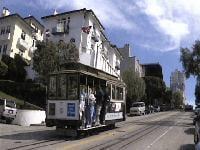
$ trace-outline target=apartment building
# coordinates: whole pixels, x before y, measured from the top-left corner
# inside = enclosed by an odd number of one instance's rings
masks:
[[[170,87],[173,93],[175,92],[179,92],[178,91],[182,93],[183,98],[184,98],[183,102],[184,104],[186,99],[185,92],[185,76],[184,72],[180,71],[177,69],[175,71],[171,73],[170,80]]]
[[[46,16],[41,18],[46,29],[46,35],[44,36],[45,40],[56,42],[61,42],[69,43],[71,40],[75,45],[78,50],[77,61],[82,64],[87,65],[106,72],[115,76],[120,77],[120,64],[122,57],[117,46],[112,44],[105,35],[105,29],[95,14],[92,10],[88,10],[84,8],[85,9],[75,10],[71,11],[62,13],[56,13],[52,15]]]
[[[141,64],[142,68],[143,72],[142,70],[144,76],[152,76],[157,77],[161,79],[163,79],[162,66],[158,63],[149,63],[145,64]]]
[[[137,57],[132,55],[131,53],[131,49],[129,44],[125,44],[123,48],[119,48],[119,50],[123,57],[123,60],[121,61],[120,68],[121,73],[125,72],[126,70],[130,70],[130,69],[134,71],[134,72],[138,74],[139,77],[143,77],[143,72],[142,67],[140,63],[138,58]]]
[[[44,26],[36,19],[32,16],[26,17],[28,18],[23,18],[18,14],[10,14],[9,10],[7,8],[3,8],[3,10],[2,14],[0,18],[0,60],[2,56],[3,55],[7,55],[13,58],[14,58],[15,54],[19,54],[20,55],[26,60],[30,61],[33,53],[36,48],[36,41],[38,40],[42,41],[43,40],[43,36]]]

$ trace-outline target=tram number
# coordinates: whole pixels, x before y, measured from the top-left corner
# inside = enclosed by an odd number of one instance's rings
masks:
[[[75,112],[76,114],[75,109],[75,103],[68,103],[67,106],[67,116],[71,117],[75,117]]]

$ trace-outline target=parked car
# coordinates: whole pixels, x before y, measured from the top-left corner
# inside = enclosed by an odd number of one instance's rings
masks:
[[[16,105],[15,101],[11,100],[4,99],[0,98],[0,117],[1,119],[6,121],[6,123],[11,123],[14,119],[16,116],[17,111],[16,106]]]
[[[154,112],[160,112],[160,106],[154,106]]]
[[[130,115],[144,115],[145,113],[145,103],[143,102],[137,102],[133,103],[130,109]]]
[[[154,107],[151,105],[149,105],[145,107],[145,114],[149,114],[154,112]]]
[[[194,113],[196,116],[200,110],[200,108],[196,107],[198,108],[195,108]]]
[[[193,111],[193,106],[191,105],[185,105],[185,111]]]

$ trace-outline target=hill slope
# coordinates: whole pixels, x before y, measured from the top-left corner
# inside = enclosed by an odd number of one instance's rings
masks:
[[[39,107],[30,103],[26,102],[24,104],[24,100],[19,99],[9,95],[1,91],[0,92],[0,98],[9,99],[10,100],[14,100],[16,102],[17,106],[17,108],[24,109],[33,109],[33,110],[37,109],[41,110],[43,109]]]

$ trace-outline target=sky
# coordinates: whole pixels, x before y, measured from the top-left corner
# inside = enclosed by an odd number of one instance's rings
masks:
[[[92,9],[104,26],[106,30],[105,32],[110,41],[119,47],[123,47],[127,42],[131,46],[133,55],[137,56],[141,63],[155,63],[159,62],[162,66],[163,70],[164,80],[169,87],[170,83],[170,73],[176,69],[183,70],[180,60],[180,48],[183,47],[191,48],[195,41],[199,39],[200,33],[200,0],[126,0],[0,0],[0,8],[6,7],[13,13],[18,13],[24,17],[32,15],[39,19],[43,16],[50,15],[56,10],[59,13],[76,9],[81,9],[83,8]],[[196,81],[194,77],[191,77],[186,80],[186,91],[187,103],[194,104],[195,99],[194,92]]]

